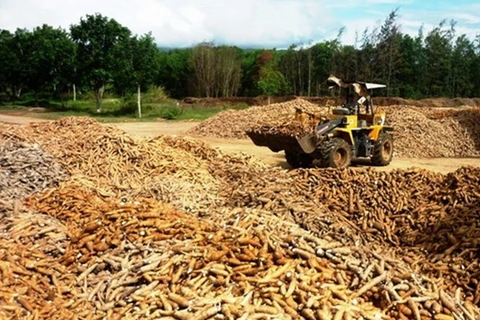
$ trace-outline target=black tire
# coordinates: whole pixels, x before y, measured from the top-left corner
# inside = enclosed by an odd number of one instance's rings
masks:
[[[393,137],[390,133],[381,132],[377,141],[374,145],[373,150],[371,161],[373,165],[378,166],[387,166],[391,162],[393,157],[394,147]]]
[[[324,142],[324,145],[320,149],[320,166],[323,167],[342,168],[346,168],[350,166],[352,158],[352,151],[351,147],[344,139],[338,138],[334,138]]]
[[[307,168],[311,166],[312,164],[313,159],[310,155],[301,153],[297,153],[285,152],[285,158],[288,164],[293,168]]]

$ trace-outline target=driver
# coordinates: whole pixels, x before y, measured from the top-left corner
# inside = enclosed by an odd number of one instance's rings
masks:
[[[347,98],[347,100],[344,106],[345,106],[345,108],[349,109],[350,113],[351,114],[355,114],[356,111],[358,106],[357,102],[355,100],[354,94],[352,93],[350,93]]]

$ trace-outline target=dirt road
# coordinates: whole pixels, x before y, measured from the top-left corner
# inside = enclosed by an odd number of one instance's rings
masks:
[[[389,166],[375,169],[386,171],[397,169],[405,169],[415,167],[443,173],[451,172],[462,166],[480,166],[480,158],[424,158],[420,159],[404,158],[395,158]],[[273,153],[269,149],[255,146],[250,140],[224,139],[205,137],[194,137],[205,142],[211,146],[218,148],[226,152],[244,153],[256,156],[267,163],[285,168],[289,168],[284,159],[283,153]],[[198,122],[183,121],[181,122],[143,122],[113,123],[109,124],[126,131],[129,134],[146,137],[152,137],[160,135],[182,135],[191,128],[198,124]],[[0,122],[18,123],[21,124],[38,121],[39,119],[22,116],[6,115],[0,113]],[[368,165],[359,163],[355,167],[367,166]]]
[[[4,113],[0,114],[0,123],[4,122],[5,123],[22,124],[26,124],[31,122],[48,121],[46,120],[34,118],[17,115],[13,114],[15,113],[7,114],[2,114]]]

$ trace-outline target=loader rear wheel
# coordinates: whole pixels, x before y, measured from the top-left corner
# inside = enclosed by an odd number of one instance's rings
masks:
[[[332,140],[325,142],[325,145],[321,149],[321,167],[344,168],[350,166],[352,158],[352,151],[351,147],[344,139],[338,138],[333,138]]]
[[[285,152],[285,157],[288,164],[293,168],[307,168],[311,166],[313,161],[312,157],[307,154],[297,153]]]
[[[393,157],[393,152],[394,148],[393,135],[383,132],[379,134],[379,138],[374,145],[373,150],[371,161],[373,165],[378,166],[387,166],[391,161]]]

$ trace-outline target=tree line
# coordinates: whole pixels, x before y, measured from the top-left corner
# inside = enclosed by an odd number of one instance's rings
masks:
[[[281,95],[318,96],[329,94],[325,79],[332,73],[343,79],[384,83],[388,85],[383,95],[417,99],[427,97],[480,97],[480,35],[471,40],[464,34],[457,34],[455,21],[443,21],[426,33],[422,26],[415,37],[402,32],[397,9],[391,12],[379,28],[367,29],[357,35],[355,45],[345,45],[341,42],[343,28],[336,38],[312,44],[294,44],[286,49],[247,49],[210,43],[201,43],[189,48],[168,50],[159,48],[151,34],[135,35],[126,27],[114,20],[100,14],[88,15],[66,30],[45,25],[30,30],[18,29],[14,33],[0,29],[0,96],[18,99],[27,91],[36,97],[47,96],[62,100],[67,94],[75,96],[77,90],[94,92],[98,110],[101,111],[103,92],[108,91],[122,97],[137,93],[139,110],[141,93],[151,86],[161,86],[175,99],[189,96],[202,97],[266,96]]]

